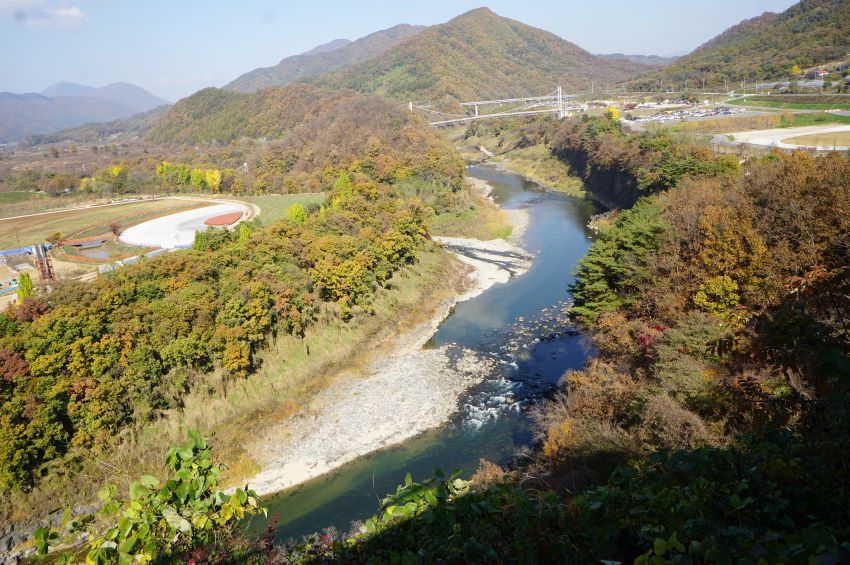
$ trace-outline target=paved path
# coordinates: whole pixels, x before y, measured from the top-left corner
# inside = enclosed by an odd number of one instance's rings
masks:
[[[210,206],[169,215],[138,224],[123,231],[120,238],[122,242],[133,245],[171,249],[191,246],[194,241],[196,232],[205,230],[210,227],[204,223],[207,219],[235,212],[242,212],[244,217],[251,214],[248,207],[229,203]]]
[[[786,143],[781,140],[804,135],[836,133],[850,131],[850,124],[834,125],[811,126],[748,131],[729,134],[738,142],[763,146],[773,146],[788,149],[795,149],[805,147],[820,150],[848,150],[848,147],[817,146],[805,146]]]

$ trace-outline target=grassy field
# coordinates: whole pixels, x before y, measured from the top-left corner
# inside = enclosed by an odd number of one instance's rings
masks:
[[[279,194],[256,196],[241,196],[232,198],[258,205],[261,209],[259,220],[265,225],[270,224],[284,217],[288,208],[296,203],[300,203],[306,207],[310,204],[322,204],[326,197],[325,193],[305,193],[303,194],[291,194],[277,195]]]
[[[0,249],[15,248],[45,241],[50,235],[58,232],[63,235],[78,233],[91,226],[107,226],[114,221],[123,227],[157,216],[196,207],[199,203],[165,199],[107,206],[85,209],[54,212],[25,217],[0,219]]]
[[[850,98],[844,98],[843,101],[838,101],[831,97],[826,102],[796,102],[782,101],[781,96],[777,96],[775,100],[768,100],[763,97],[749,97],[736,99],[728,102],[729,104],[741,106],[750,106],[777,109],[806,110],[826,110],[831,109],[850,110]],[[814,100],[817,97],[807,97]]]
[[[509,237],[512,232],[512,227],[508,220],[507,215],[488,202],[483,200],[473,209],[459,213],[446,213],[438,215],[435,219],[431,227],[432,234],[437,235],[455,237],[469,237],[484,240],[489,240]]]
[[[834,124],[850,124],[850,116],[841,115],[824,112],[795,113],[785,111],[766,114],[743,116],[736,116],[669,124],[660,123],[651,125],[647,129],[665,129],[675,132],[690,134],[719,134],[755,130]]]
[[[793,120],[783,120],[779,127],[794,127],[827,124],[833,123],[838,124],[850,124],[850,116],[837,114],[827,113],[813,113],[793,114]]]
[[[0,206],[11,204],[16,204],[33,200],[44,198],[44,196],[37,193],[21,191],[14,191],[10,192],[0,192]]]
[[[793,137],[781,140],[782,142],[796,145],[809,146],[821,146],[825,147],[838,146],[850,146],[850,131],[832,133],[814,134]]]
[[[25,193],[31,196],[27,199],[20,199],[20,197],[6,197],[5,201],[0,200],[0,218],[7,218],[15,216],[39,213],[51,211],[59,211],[78,206],[108,204],[110,199],[82,193],[52,197],[37,193]],[[22,194],[19,192],[14,193],[0,193],[1,194]]]

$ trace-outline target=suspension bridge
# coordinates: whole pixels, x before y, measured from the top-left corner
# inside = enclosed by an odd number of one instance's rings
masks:
[[[429,118],[430,125],[437,126],[456,124],[480,120],[506,117],[543,114],[553,114],[562,119],[579,111],[584,107],[570,101],[573,96],[564,94],[559,85],[556,90],[546,95],[529,97],[461,102],[460,106],[466,110],[466,114],[451,113],[436,110],[427,105],[419,105],[409,102],[409,108],[410,112],[419,111],[425,113]]]

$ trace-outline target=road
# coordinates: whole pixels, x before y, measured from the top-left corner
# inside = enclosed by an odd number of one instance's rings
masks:
[[[811,126],[748,131],[729,134],[736,142],[762,146],[769,146],[787,149],[796,149],[804,146],[785,143],[781,140],[804,135],[825,134],[850,131],[850,124],[838,125]],[[848,150],[848,147],[817,146],[816,150]],[[726,138],[725,134],[717,137]]]

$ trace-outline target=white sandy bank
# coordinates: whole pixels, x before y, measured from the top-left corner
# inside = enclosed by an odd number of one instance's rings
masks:
[[[370,452],[401,442],[447,421],[458,408],[458,399],[463,392],[483,379],[489,371],[491,361],[455,344],[433,349],[422,349],[457,302],[477,296],[493,285],[523,274],[529,267],[533,259],[517,245],[527,224],[527,211],[511,211],[510,216],[515,228],[510,241],[500,240],[485,241],[463,238],[434,238],[463,262],[472,267],[468,290],[454,300],[443,302],[430,320],[407,334],[398,336],[379,347],[365,370],[343,376],[313,400],[309,410],[270,430],[252,450],[263,470],[247,483],[260,494],[273,493],[317,477]]]

